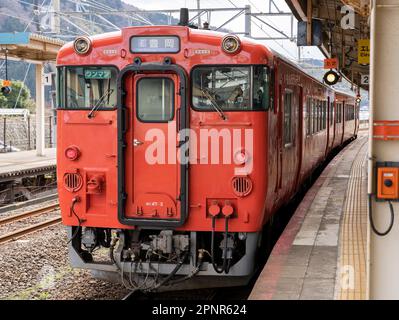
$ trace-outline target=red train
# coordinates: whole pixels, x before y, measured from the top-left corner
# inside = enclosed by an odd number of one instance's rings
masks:
[[[70,259],[74,267],[91,269],[99,277],[118,280],[131,289],[154,290],[159,288],[229,286],[245,284],[254,272],[263,228],[276,211],[296,194],[305,180],[332,151],[357,135],[359,120],[355,97],[338,92],[314,79],[263,45],[250,39],[182,26],[125,27],[122,31],[87,38],[81,37],[63,47],[58,54],[58,129],[57,168],[59,197],[63,222],[68,228]],[[99,248],[108,248],[105,256]]]

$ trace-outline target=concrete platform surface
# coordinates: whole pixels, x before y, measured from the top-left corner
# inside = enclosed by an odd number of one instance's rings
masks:
[[[55,168],[56,162],[56,148],[49,148],[45,150],[45,156],[37,156],[35,150],[15,152],[5,153],[0,153],[0,177],[14,176],[20,172],[29,172],[33,170],[44,170],[51,167]]]
[[[367,137],[364,133],[343,149],[328,165],[306,195],[294,214],[274,248],[254,287],[249,299],[254,300],[285,299],[367,299],[366,280],[366,254],[365,249],[367,238],[367,178],[366,169]]]

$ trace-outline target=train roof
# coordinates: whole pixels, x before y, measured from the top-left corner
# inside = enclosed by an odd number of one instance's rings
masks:
[[[109,32],[91,36],[89,37],[95,45],[97,43],[101,46],[116,43],[121,43],[123,40],[123,34],[135,30],[150,30],[162,32],[162,30],[166,28],[170,30],[175,31],[177,35],[185,35],[188,39],[193,38],[198,41],[204,41],[213,42],[220,41],[227,33],[210,30],[196,29],[185,26],[180,26],[162,25],[160,26],[134,26],[123,28],[119,31]],[[321,85],[334,91],[342,95],[351,96],[350,94],[336,89],[325,84],[315,77],[307,72],[303,68],[284,56],[260,42],[247,37],[239,37],[244,47],[249,46],[249,48],[255,47],[263,52],[269,61],[277,58],[287,64],[296,69],[303,74],[317,82]],[[59,51],[58,57],[73,51],[73,42],[68,42]],[[168,34],[172,34],[169,31]]]

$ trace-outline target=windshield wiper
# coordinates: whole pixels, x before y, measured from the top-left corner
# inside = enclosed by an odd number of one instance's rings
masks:
[[[210,101],[212,106],[221,118],[223,120],[227,120],[227,118],[221,107],[217,104],[216,100],[209,94],[209,92],[203,89],[201,89],[201,91],[206,98]]]
[[[99,108],[101,104],[107,96],[108,100],[110,96],[113,93],[114,89],[107,89],[104,93],[99,99],[96,104],[95,104],[91,110],[88,115],[88,118],[93,118],[94,116],[94,112]]]

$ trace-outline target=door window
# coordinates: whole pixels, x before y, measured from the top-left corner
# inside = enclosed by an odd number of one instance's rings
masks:
[[[171,121],[174,117],[174,82],[169,78],[142,78],[137,83],[137,118],[144,122],[166,122]]]

